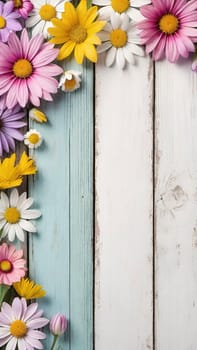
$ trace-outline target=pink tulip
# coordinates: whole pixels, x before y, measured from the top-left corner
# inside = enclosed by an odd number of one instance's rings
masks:
[[[50,327],[50,332],[54,335],[59,336],[61,335],[67,330],[68,322],[66,318],[63,314],[59,313],[56,313],[51,319],[49,329]]]

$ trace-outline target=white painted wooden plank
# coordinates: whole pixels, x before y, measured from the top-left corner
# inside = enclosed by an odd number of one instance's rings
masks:
[[[173,65],[167,62],[156,63],[156,162],[156,267],[156,350],[193,350],[197,348],[197,334],[196,330],[197,318],[197,136],[197,100],[196,96],[197,86],[197,75],[191,71],[190,64]]]
[[[152,62],[147,58],[141,58],[136,66],[130,66],[126,71],[121,71],[116,68],[106,69],[102,61],[96,67],[96,250],[95,320],[95,350],[120,349],[129,350],[133,349],[138,350],[152,349],[152,219],[152,97]]]

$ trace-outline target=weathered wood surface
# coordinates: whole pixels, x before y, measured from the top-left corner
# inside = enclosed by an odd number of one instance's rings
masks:
[[[156,63],[156,97],[155,101],[156,111],[156,174],[156,201],[155,250],[156,254],[155,277],[156,343],[156,349],[161,350],[193,350],[197,348],[197,334],[196,330],[197,318],[197,192],[197,87],[197,74],[192,72],[190,62],[173,65],[166,62]]]
[[[153,323],[152,286],[153,282],[152,271],[153,267],[152,262],[153,255],[152,250],[152,211],[153,207],[152,198],[152,154],[153,150],[152,119],[153,81],[152,62],[147,58],[138,59],[138,66],[131,66],[125,71],[112,68],[105,68],[102,61],[96,67],[96,218],[95,305],[95,350],[120,349],[129,350],[133,349],[138,350],[153,349]]]
[[[37,206],[41,208],[43,214],[41,219],[37,222],[38,234],[30,235],[30,273],[37,281],[43,285],[47,292],[47,297],[39,303],[45,310],[48,317],[57,312],[65,313],[68,317],[70,322],[70,329],[66,336],[61,343],[63,350],[92,350],[93,334],[92,329],[93,279],[92,240],[93,218],[93,96],[93,74],[91,64],[83,70],[83,81],[82,88],[75,93],[58,96],[53,103],[48,103],[44,108],[50,122],[46,125],[34,125],[42,134],[44,138],[43,146],[35,152],[35,157],[39,170],[34,182],[30,188],[30,193],[35,197]],[[45,349],[49,348],[48,342]]]

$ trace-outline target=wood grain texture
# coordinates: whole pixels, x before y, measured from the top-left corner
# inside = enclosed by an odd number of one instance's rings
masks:
[[[173,65],[167,62],[156,63],[156,184],[156,282],[156,350],[194,350],[197,346],[197,334],[196,330],[197,316],[197,189],[197,140],[196,136],[197,124],[197,101],[196,97],[197,85],[196,73],[191,72],[190,62]]]
[[[43,215],[37,224],[38,234],[30,236],[30,274],[37,282],[42,284],[47,292],[47,297],[40,302],[48,317],[57,312],[61,312],[67,315],[69,319],[69,331],[61,343],[63,349],[76,350],[91,350],[93,342],[92,297],[93,293],[92,252],[93,204],[93,81],[93,73],[91,65],[83,68],[83,79],[82,88],[76,92],[69,94],[63,93],[56,97],[53,103],[49,103],[43,107],[49,119],[48,125],[33,125],[43,134],[44,142],[40,149],[36,151],[35,156],[39,171],[34,183],[30,187],[30,192],[36,200],[37,207],[41,208]],[[45,344],[47,350],[50,343]],[[69,68],[74,68],[74,63]]]
[[[96,67],[96,236],[95,317],[95,350],[101,350],[111,349],[138,350],[153,349],[152,314],[152,198],[152,101],[153,97],[152,64],[147,57],[138,60],[138,64],[123,71],[113,68],[105,68],[102,61]]]

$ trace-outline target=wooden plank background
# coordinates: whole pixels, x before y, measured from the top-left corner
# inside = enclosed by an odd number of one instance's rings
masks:
[[[153,101],[153,79],[152,62],[147,58],[138,59],[138,66],[129,66],[127,70],[122,71],[117,68],[105,69],[102,60],[96,67],[96,282],[95,305],[95,332],[96,350],[102,350],[111,349],[115,350],[144,349],[153,349],[153,303],[152,299],[153,271],[153,244],[152,240],[153,212],[152,192],[153,188],[152,170],[153,164],[152,158],[153,150],[153,121],[152,117]]]
[[[148,58],[142,58],[137,65],[121,72],[114,68],[108,69],[104,68],[102,60],[96,69],[96,248],[95,332],[96,336],[96,350],[114,349],[135,350],[153,349],[162,350],[194,350],[197,346],[197,334],[196,330],[197,318],[197,190],[197,101],[196,96],[197,86],[196,73],[191,72],[191,62],[174,65],[165,61],[156,63],[154,71]]]
[[[164,61],[154,65],[149,57],[138,58],[136,66],[129,66],[123,72],[116,68],[105,68],[102,56],[96,68],[94,83],[92,66],[88,64],[83,69],[83,88],[72,94],[56,96],[54,102],[42,106],[50,119],[47,125],[34,125],[43,135],[45,142],[34,154],[39,168],[35,181],[29,184],[29,192],[35,199],[36,204],[43,212],[42,218],[37,221],[38,233],[30,235],[29,244],[30,275],[47,290],[47,298],[39,303],[47,312],[48,317],[59,311],[66,313],[69,319],[69,330],[61,343],[63,349],[68,350],[132,350],[196,350],[197,344],[196,326],[197,322],[197,172],[197,123],[196,74],[191,71],[190,62],[173,65]],[[93,227],[94,205],[93,201],[94,145],[95,149],[95,247],[93,247]],[[93,301],[93,288],[95,296]]]
[[[37,205],[42,209],[42,219],[37,223],[38,233],[30,236],[30,274],[36,279],[37,283],[41,283],[47,291],[47,297],[40,301],[40,306],[44,308],[48,317],[54,313],[61,312],[66,314],[69,320],[69,331],[66,336],[61,338],[62,349],[77,350],[92,350],[93,328],[93,260],[92,256],[93,220],[93,116],[93,72],[91,64],[87,64],[82,73],[83,79],[82,89],[69,95],[63,93],[56,97],[53,103],[47,103],[43,108],[49,119],[49,124],[36,126],[44,137],[44,142],[40,149],[36,151],[35,156],[39,171],[34,183],[30,185],[30,193],[36,200]],[[49,342],[44,345],[49,349]],[[74,69],[74,63],[70,63]]]

